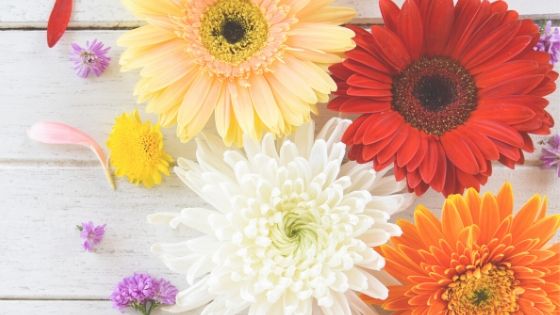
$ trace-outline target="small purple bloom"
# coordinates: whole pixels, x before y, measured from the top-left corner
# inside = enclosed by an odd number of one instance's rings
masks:
[[[552,168],[552,169],[556,168],[557,176],[560,177],[560,135],[556,134],[550,138],[547,142],[548,146],[543,148],[542,149],[542,153],[540,158],[545,168]]]
[[[102,242],[105,233],[105,229],[106,225],[95,226],[93,222],[89,221],[81,224],[83,225],[76,227],[81,231],[80,236],[84,241],[83,244],[83,249],[89,252],[93,252],[96,246]]]
[[[535,48],[536,51],[546,52],[550,55],[551,61],[553,65],[559,61],[560,57],[560,27],[556,26],[553,27],[551,21],[547,21],[543,31],[539,40]]]
[[[131,276],[125,278],[121,280],[111,295],[111,299],[114,307],[122,311],[127,308],[131,308],[140,312],[145,315],[149,315],[151,311],[162,305],[170,305],[174,304],[178,290],[171,283],[164,279],[158,280],[147,274],[143,273],[136,273]]]
[[[109,65],[111,58],[106,55],[111,48],[112,47],[104,47],[104,44],[96,39],[94,39],[91,43],[87,40],[85,49],[76,43],[72,43],[71,57],[71,61],[73,61],[75,70],[77,75],[83,78],[87,78],[92,73],[99,77],[104,72]]]
[[[168,281],[164,279],[160,279],[158,282],[158,289],[155,296],[155,299],[158,303],[168,305],[174,305],[176,302],[176,296],[178,292],[177,288],[174,286]]]
[[[156,293],[157,286],[157,282],[150,275],[146,274],[140,273],[124,279],[124,282],[128,289],[128,292],[132,299],[138,302],[142,303],[148,300],[153,299]]]

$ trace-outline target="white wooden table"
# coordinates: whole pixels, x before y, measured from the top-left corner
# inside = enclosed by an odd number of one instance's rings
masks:
[[[162,186],[149,190],[119,180],[117,192],[110,190],[95,158],[87,149],[47,146],[32,142],[26,136],[25,130],[35,122],[43,120],[60,120],[82,128],[104,144],[116,115],[137,107],[132,92],[137,73],[120,73],[117,60],[122,50],[116,46],[116,40],[126,29],[140,25],[116,0],[76,0],[71,29],[54,49],[47,49],[45,29],[46,21],[54,0],[0,0],[0,252],[0,315],[55,314],[116,314],[107,298],[120,278],[136,271],[142,271],[169,278],[180,288],[184,288],[187,282],[168,271],[149,251],[150,244],[171,237],[168,232],[146,224],[146,215],[158,211],[177,211],[186,206],[195,206],[203,203],[174,176],[167,178]],[[493,175],[483,190],[495,192],[506,179],[513,183],[518,205],[535,192],[546,194],[550,197],[549,207],[557,213],[560,208],[560,181],[553,172],[540,170],[536,153],[528,155],[526,164],[513,171],[497,164]],[[69,46],[73,40],[82,43],[96,38],[111,46],[112,65],[101,78],[83,80],[75,76],[68,58]],[[107,224],[107,236],[96,254],[83,252],[75,225],[88,220]],[[510,0],[510,6],[529,18],[560,17],[560,3],[556,0]],[[380,22],[376,0],[337,0],[340,4],[353,5],[359,12],[356,22],[364,24]],[[173,130],[167,130],[166,146],[173,156],[193,156],[193,144],[181,145],[176,141]],[[440,209],[443,198],[435,193],[428,193],[418,201],[434,209]],[[549,110],[560,124],[560,92],[552,95]],[[412,209],[400,216],[411,218]],[[318,119],[324,121],[328,112]]]

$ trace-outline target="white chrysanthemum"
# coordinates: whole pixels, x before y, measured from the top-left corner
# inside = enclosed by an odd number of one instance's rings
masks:
[[[170,311],[182,312],[206,305],[202,314],[236,314],[249,309],[249,314],[374,314],[372,310],[357,297],[359,293],[381,299],[387,298],[388,290],[372,273],[384,267],[384,260],[372,247],[386,243],[390,237],[402,234],[399,227],[388,222],[389,215],[408,206],[412,196],[401,192],[405,185],[374,171],[368,166],[343,161],[346,147],[340,140],[342,134],[351,122],[335,118],[330,120],[315,139],[313,124],[308,124],[298,129],[293,137],[277,143],[270,133],[259,143],[246,136],[243,150],[226,149],[219,138],[204,137],[198,139],[197,162],[181,159],[175,171],[185,184],[211,205],[213,209],[189,208],[178,214],[162,213],[150,216],[149,221],[153,223],[167,222],[173,228],[183,225],[205,233],[201,237],[174,244],[158,244],[153,248],[170,269],[185,275],[191,287],[177,295],[177,303]]]

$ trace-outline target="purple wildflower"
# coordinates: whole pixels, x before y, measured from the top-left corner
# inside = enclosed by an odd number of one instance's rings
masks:
[[[78,230],[81,231],[80,236],[84,241],[83,246],[84,250],[89,252],[93,252],[96,246],[102,242],[105,232],[105,225],[95,226],[93,222],[89,222],[84,222],[81,226],[77,226]]]
[[[149,315],[151,311],[162,305],[168,305],[175,304],[175,299],[178,291],[171,283],[164,279],[158,280],[145,273],[136,273],[131,276],[126,277],[119,283],[111,295],[111,299],[114,307],[122,311],[127,308],[135,309],[145,315]]]
[[[556,26],[553,27],[551,21],[547,21],[538,43],[536,44],[535,51],[547,52],[550,56],[551,63],[554,65],[559,61],[560,57],[560,27]]]
[[[176,296],[178,292],[177,288],[174,286],[168,281],[164,279],[160,279],[158,282],[158,288],[155,297],[155,299],[158,303],[168,305],[174,305],[176,302]]]
[[[71,61],[73,61],[75,70],[77,75],[83,78],[87,78],[92,73],[99,77],[104,72],[109,65],[111,58],[106,55],[111,48],[112,47],[104,47],[104,44],[96,39],[91,42],[87,41],[84,49],[76,43],[72,43]]]
[[[545,168],[556,168],[557,176],[560,177],[560,135],[556,134],[547,141],[548,147],[542,148],[542,154],[540,158]]]

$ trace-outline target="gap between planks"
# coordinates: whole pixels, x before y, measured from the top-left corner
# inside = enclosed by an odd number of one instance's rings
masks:
[[[0,302],[5,301],[50,301],[57,302],[62,301],[62,302],[66,301],[71,302],[104,302],[111,301],[108,299],[93,298],[85,297],[71,298],[59,297],[61,298],[55,297],[43,297],[39,296],[29,297],[22,296],[20,297],[17,296],[15,297],[4,298],[0,297]]]

